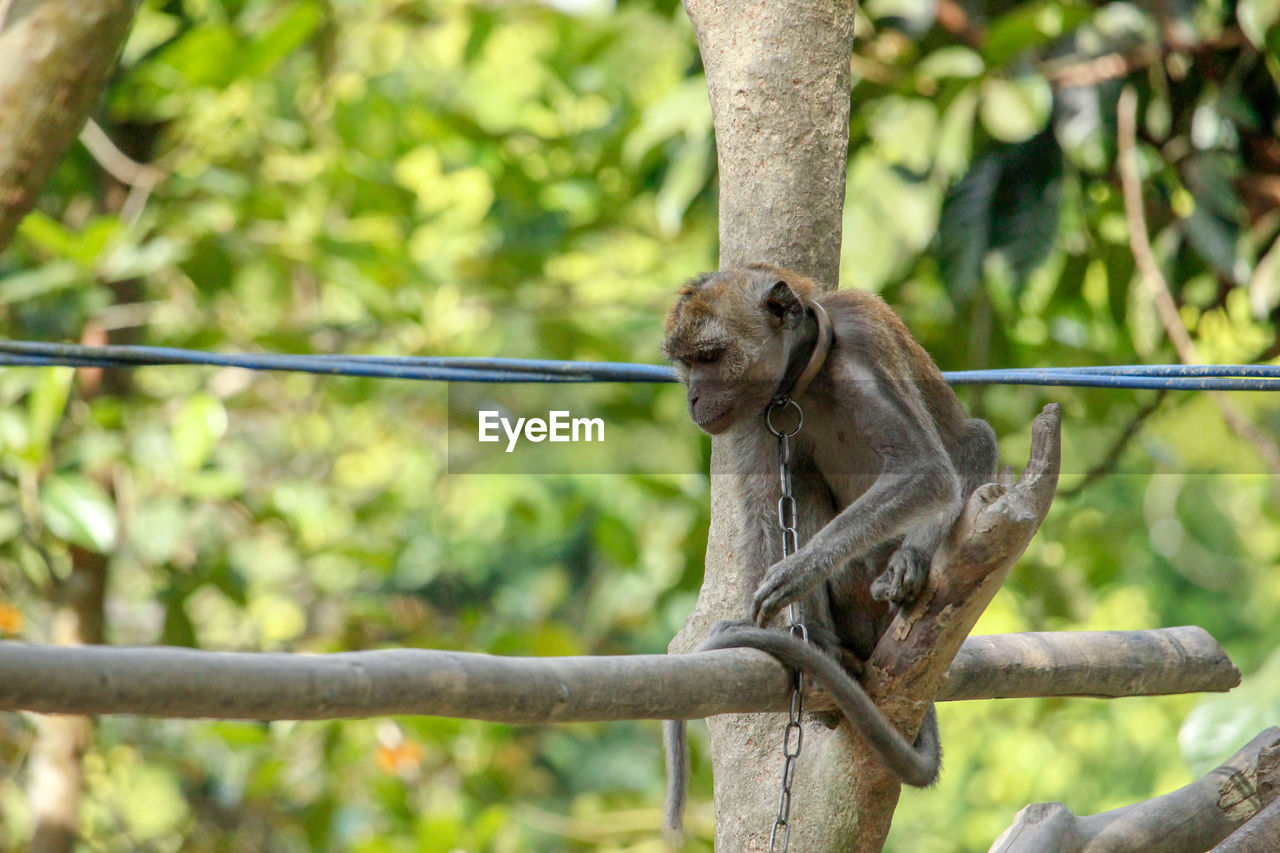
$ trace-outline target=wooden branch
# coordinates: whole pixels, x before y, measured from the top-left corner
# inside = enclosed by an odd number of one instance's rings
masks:
[[[934,555],[926,589],[912,609],[898,613],[866,662],[863,681],[876,706],[909,738],[915,735],[931,703],[938,699],[948,668],[968,634],[1047,514],[1055,493],[1060,463],[1060,406],[1051,403],[1033,420],[1031,458],[1016,484],[1007,470],[1001,473],[1001,482],[982,486],[972,494],[942,547]],[[902,784],[849,729],[857,745],[841,755],[824,756],[819,772],[827,786],[837,786],[844,777],[856,779],[862,802],[896,804]],[[860,825],[857,844],[847,849],[870,852],[880,850],[888,833],[891,809],[871,809]],[[818,849],[846,849],[830,845]]]
[[[8,0],[0,3],[0,252],[7,246],[21,218],[32,208],[42,186],[75,138],[88,113],[102,93],[137,9],[134,0],[107,0],[87,3],[80,0]]]
[[[430,714],[515,723],[542,723],[636,719],[694,718],[726,713],[786,710],[791,677],[771,656],[744,648],[687,655],[643,655],[612,657],[516,658],[456,652],[404,649],[320,655],[216,652],[167,647],[45,646],[0,641],[0,709],[50,713],[127,714],[182,718],[269,719],[323,719],[405,714]],[[998,698],[1037,695],[1090,695],[1123,696],[1227,690],[1239,682],[1239,674],[1218,644],[1201,628],[1187,627],[1135,632],[1070,632],[972,637],[955,661],[940,697],[946,699]]]
[[[944,545],[934,557],[929,584],[920,600],[910,610],[899,612],[866,664],[868,691],[897,723],[913,732],[929,703],[939,694],[947,670],[971,630],[1046,515],[1054,497],[1060,464],[1060,406],[1049,403],[1033,422],[1031,456],[1021,478],[1014,485],[990,484],[979,488],[970,499]]]
[[[1077,817],[1062,803],[1039,803],[1024,808],[991,848],[989,853],[1152,853],[1202,853],[1232,833],[1256,815],[1263,819],[1254,838],[1275,829],[1275,811],[1266,804],[1275,805],[1275,778],[1280,759],[1280,728],[1269,727],[1227,761],[1197,781],[1160,797],[1096,815]],[[1220,847],[1214,849],[1237,851],[1273,851],[1276,846],[1248,846],[1242,835],[1239,847]]]
[[[1209,853],[1272,853],[1280,849],[1280,799],[1275,799],[1265,808],[1213,849]]]
[[[967,639],[951,664],[937,699],[948,700],[1049,696],[1074,696],[1113,697],[1228,690],[1240,683],[1240,673],[1215,640],[1201,628],[1190,626],[1160,630],[1032,633],[974,636]]]

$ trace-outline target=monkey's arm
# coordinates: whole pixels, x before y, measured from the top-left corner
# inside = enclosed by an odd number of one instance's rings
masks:
[[[873,484],[791,556],[772,565],[753,597],[752,617],[757,625],[768,625],[780,610],[826,579],[836,567],[920,526],[930,527],[929,541],[940,537],[933,528],[948,528],[961,501],[959,477],[914,387],[900,393],[874,370],[853,363],[839,368],[834,377],[841,392],[841,417],[853,423],[861,439],[880,458],[881,470]],[[826,433],[834,433],[839,424],[814,424]],[[827,452],[819,465],[831,467],[832,453]],[[829,436],[819,435],[817,441],[831,441]]]

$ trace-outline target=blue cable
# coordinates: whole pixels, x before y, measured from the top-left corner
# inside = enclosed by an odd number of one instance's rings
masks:
[[[159,365],[188,364],[272,371],[292,371],[316,374],[437,381],[498,383],[539,382],[676,382],[675,371],[664,365],[476,357],[425,357],[358,355],[227,354],[154,346],[101,346],[0,340],[0,366],[61,366],[119,368]],[[1145,389],[1206,390],[1280,390],[1280,365],[1122,365],[1106,366],[1021,368],[943,372],[944,379],[955,385],[997,384]]]
[[[1116,370],[1096,368],[1085,371],[1061,368],[1037,369],[1008,369],[943,372],[944,378],[953,385],[1000,384],[1012,385],[1087,387],[1144,390],[1161,390],[1280,391],[1280,373],[1250,374],[1246,369],[1236,373],[1237,368],[1256,367],[1249,365],[1214,365],[1216,372],[1208,374],[1186,374],[1174,372],[1181,365],[1153,365],[1154,370],[1148,375],[1133,367]]]

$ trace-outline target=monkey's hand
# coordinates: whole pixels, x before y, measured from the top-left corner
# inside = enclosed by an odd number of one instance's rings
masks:
[[[769,570],[754,594],[752,608],[752,619],[758,626],[767,627],[783,608],[799,599],[824,578],[825,573],[811,554],[802,549],[796,553],[774,564]]]
[[[926,584],[931,561],[931,557],[914,547],[905,546],[898,549],[891,555],[883,572],[870,586],[871,596],[878,601],[887,601],[901,608],[909,607],[916,599]]]

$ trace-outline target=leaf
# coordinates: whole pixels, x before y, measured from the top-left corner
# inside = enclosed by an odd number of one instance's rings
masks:
[[[52,438],[65,410],[75,370],[68,367],[52,367],[40,370],[28,401],[28,421],[26,457],[37,462],[46,458]]]
[[[958,93],[942,114],[938,130],[935,169],[947,180],[962,175],[969,165],[972,154],[972,139],[974,132],[974,121],[979,101],[978,87],[970,84]]]
[[[1280,19],[1280,0],[1240,0],[1236,11],[1241,30],[1253,45],[1260,50],[1266,50],[1268,32]]]
[[[593,536],[596,546],[613,564],[624,569],[635,568],[639,559],[639,551],[634,531],[617,516],[607,514],[600,517],[594,526]]]
[[[71,232],[60,222],[39,210],[34,210],[22,219],[18,227],[18,234],[49,254],[61,258],[68,258],[74,253],[75,239]]]
[[[180,500],[170,497],[161,497],[139,504],[134,511],[133,520],[129,527],[129,542],[131,550],[144,565],[163,565],[171,559],[187,534],[187,514]]]
[[[1249,282],[1249,293],[1251,305],[1256,318],[1263,318],[1280,304],[1280,240],[1277,240],[1258,262]]]
[[[985,154],[973,164],[967,174],[946,194],[940,214],[937,255],[941,276],[949,292],[963,300],[971,296],[980,279],[983,261],[989,248],[992,216],[991,211],[992,199],[1000,178],[1000,166],[997,159]]]
[[[192,29],[161,52],[157,59],[162,64],[170,66],[182,76],[190,87],[205,87],[222,88],[240,75],[242,69],[240,52],[244,47],[233,28],[224,24],[211,24]]]
[[[117,540],[118,524],[115,508],[107,493],[90,479],[76,474],[54,474],[41,485],[39,500],[41,517],[50,531],[60,538],[84,548],[101,553],[108,553],[113,549]]]
[[[1023,144],[998,146],[978,158],[964,178],[951,189],[944,200],[939,223],[938,263],[944,280],[954,295],[967,299],[981,278],[983,263],[988,252],[999,250],[1004,254],[1020,281],[1024,279],[1046,258],[1057,236],[1063,155],[1051,131],[1047,129]]]
[[[13,304],[63,290],[75,288],[88,283],[89,275],[77,265],[69,261],[53,261],[32,269],[7,275],[0,283],[0,305]]]
[[[925,99],[890,96],[882,99],[872,108],[868,132],[876,146],[888,162],[901,165],[915,175],[927,173],[931,162],[937,133],[938,119],[937,111],[933,104]]]
[[[712,129],[712,116],[704,75],[696,75],[673,88],[670,93],[645,109],[636,128],[628,135],[623,145],[623,162],[629,166],[636,167],[649,152],[672,137],[682,136],[689,141],[706,138]]]
[[[983,127],[996,139],[1005,142],[1020,142],[1028,139],[1044,128],[1050,116],[1053,99],[1052,91],[1046,79],[1038,75],[1025,75],[1013,79],[989,78],[982,83],[979,114]]]
[[[864,7],[866,12],[876,23],[877,28],[893,27],[916,39],[925,36],[936,21],[937,0],[868,0]]]
[[[994,213],[990,242],[991,248],[1002,251],[1021,282],[1047,257],[1055,242],[1059,222],[1061,182],[1063,169],[1062,153],[1051,130],[1046,130],[1024,145],[1001,150],[1005,153],[1001,178],[993,198]]]
[[[255,37],[250,43],[250,47],[241,64],[240,75],[261,76],[267,73],[280,61],[306,42],[317,29],[323,17],[315,3],[296,3],[270,30]]]
[[[110,281],[150,276],[160,270],[172,266],[184,258],[187,248],[179,242],[163,237],[158,237],[143,243],[123,243],[108,253],[102,262],[98,273],[104,279]]]
[[[711,176],[714,166],[712,144],[707,140],[698,140],[685,143],[673,158],[661,188],[656,197],[656,214],[660,230],[666,237],[673,237],[679,233],[684,215],[693,201],[706,185]]]
[[[979,77],[984,71],[986,67],[981,55],[967,47],[959,45],[950,45],[933,51],[922,58],[916,68],[917,75],[930,78],[952,78],[971,79]]]
[[[227,428],[227,415],[222,403],[218,398],[206,392],[200,392],[191,396],[184,404],[173,425],[172,435],[179,464],[189,470],[199,469],[206,461],[219,440],[225,435]]]
[[[982,51],[989,67],[1001,67],[1024,51],[1049,44],[1077,28],[1091,17],[1094,10],[1087,4],[1057,0],[1014,4],[1014,8],[992,22],[982,46]]]
[[[167,598],[161,635],[161,644],[170,646],[197,647],[197,637],[194,625],[185,607],[186,596],[170,590],[166,595]]]
[[[1179,221],[1180,230],[1190,244],[1205,262],[1224,278],[1237,284],[1242,284],[1247,277],[1247,265],[1238,253],[1239,226],[1234,222],[1223,218],[1207,209],[1206,205],[1197,203],[1189,215]]]

